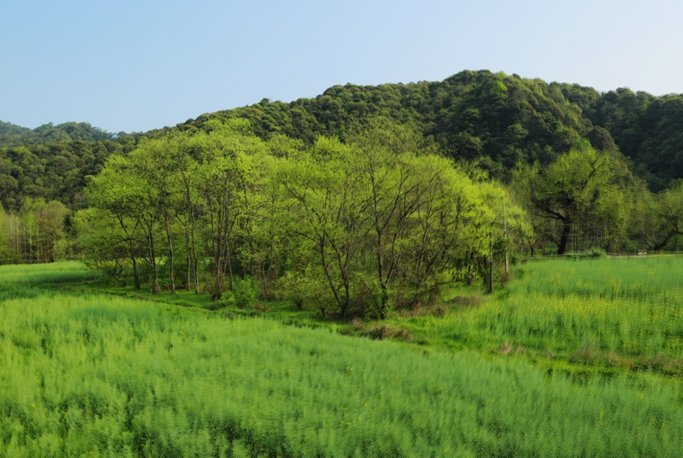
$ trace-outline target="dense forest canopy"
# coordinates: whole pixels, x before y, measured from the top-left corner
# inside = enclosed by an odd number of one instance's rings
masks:
[[[124,131],[116,134],[94,127],[87,123],[68,122],[56,125],[50,123],[42,125],[34,129],[31,129],[0,121],[0,147],[9,147],[34,144],[40,144],[79,140],[89,142],[94,142],[113,139],[127,135]]]
[[[265,99],[255,105],[203,115],[170,129],[196,131],[209,119],[247,118],[252,122],[256,134],[263,138],[276,133],[282,133],[310,144],[320,135],[344,137],[346,131],[355,124],[379,116],[412,126],[439,145],[450,155],[459,159],[479,159],[481,164],[499,178],[509,178],[509,171],[520,161],[531,163],[537,161],[545,165],[570,149],[578,139],[585,138],[598,150],[620,150],[632,163],[634,172],[646,181],[653,191],[663,190],[673,180],[683,177],[683,94],[658,97],[624,88],[604,93],[577,84],[549,83],[539,79],[529,79],[486,71],[463,71],[440,82],[422,82],[406,84],[385,84],[377,86],[337,85],[312,99],[300,99],[287,103]],[[169,129],[147,132],[147,136],[163,136]]]

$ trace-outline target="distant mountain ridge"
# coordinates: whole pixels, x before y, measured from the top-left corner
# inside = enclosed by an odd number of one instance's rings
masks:
[[[52,143],[66,141],[78,140],[92,142],[114,139],[126,133],[114,134],[93,126],[91,124],[83,122],[79,123],[73,122],[68,122],[56,125],[50,123],[42,125],[34,129],[23,127],[7,122],[0,121],[0,147],[11,147],[24,145]]]

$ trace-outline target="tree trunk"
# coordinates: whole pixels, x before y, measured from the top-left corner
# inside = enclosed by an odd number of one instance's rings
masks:
[[[675,235],[683,235],[683,232],[681,232],[677,230],[671,230],[667,235],[663,241],[657,244],[653,247],[653,251],[658,251],[664,249],[666,246]]]
[[[185,230],[186,254],[187,268],[185,286],[185,290],[190,291],[191,289],[191,274],[192,268],[191,251],[189,229],[186,225]]]
[[[158,280],[158,272],[156,262],[155,251],[154,247],[153,232],[152,234],[153,228],[150,223],[149,228],[149,238],[148,236],[149,243],[149,247],[150,263],[152,271],[153,279],[151,290],[152,294],[160,294],[160,286]]]
[[[493,295],[494,289],[494,277],[493,273],[494,263],[494,258],[493,249],[492,236],[490,236],[490,266],[489,264],[490,269],[489,286],[489,293]]]
[[[131,241],[129,245],[129,249],[133,267],[134,281],[134,286],[136,290],[140,290],[140,282],[138,272],[136,259],[133,248],[133,242]]]
[[[339,294],[338,290],[335,286],[330,274],[327,262],[325,256],[325,245],[324,238],[319,241],[318,250],[321,256],[321,259],[324,272],[334,296],[336,301],[340,308],[341,313],[342,317],[347,315],[348,303],[349,296],[348,298],[349,291],[347,286],[346,293],[346,301],[342,301]],[[324,317],[324,311],[323,314]]]
[[[563,230],[558,247],[557,255],[563,255],[566,253],[572,227],[572,221],[568,218],[563,219]]]

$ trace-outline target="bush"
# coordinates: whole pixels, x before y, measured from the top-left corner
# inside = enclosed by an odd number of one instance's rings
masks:
[[[257,286],[251,277],[247,277],[243,279],[238,278],[234,279],[234,285],[233,294],[235,298],[235,302],[238,307],[245,307],[254,304],[257,300],[259,293]]]
[[[606,252],[601,248],[596,247],[589,250],[578,252],[568,253],[564,256],[571,259],[583,259],[590,258],[597,259],[606,257]]]

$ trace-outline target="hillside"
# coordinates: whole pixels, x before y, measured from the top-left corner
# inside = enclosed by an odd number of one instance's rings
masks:
[[[495,177],[506,180],[510,169],[520,162],[548,164],[582,138],[587,138],[599,150],[620,150],[630,161],[631,169],[656,192],[666,188],[673,180],[683,178],[683,95],[656,96],[623,88],[605,93],[577,85],[555,83],[484,71],[462,71],[442,81],[360,86],[350,84],[334,86],[315,98],[304,98],[289,102],[263,100],[253,105],[203,115],[175,126],[136,135],[112,134],[84,123],[48,124],[32,130],[0,121],[0,201],[6,209],[16,210],[24,197],[58,199],[72,207],[80,206],[79,196],[86,174],[97,174],[108,155],[133,149],[141,137],[163,137],[173,130],[200,131],[210,119],[246,118],[250,120],[257,135],[264,139],[280,133],[310,144],[320,135],[335,135],[344,140],[348,131],[367,123],[369,119],[380,116],[414,127],[449,155],[458,159],[476,160]]]
[[[624,88],[604,93],[576,84],[553,83],[483,70],[461,72],[440,82],[422,82],[406,84],[385,84],[377,86],[337,85],[314,98],[285,102],[264,100],[254,105],[204,115],[176,126],[182,130],[197,130],[208,120],[240,117],[250,119],[258,136],[266,137],[279,132],[310,143],[319,135],[337,135],[343,138],[350,127],[376,116],[381,116],[415,126],[454,157],[469,160],[480,159],[482,165],[499,178],[505,178],[508,170],[519,161],[549,163],[559,154],[567,151],[579,138],[587,138],[597,148],[603,150],[619,150],[632,161],[634,172],[647,181],[653,191],[663,190],[674,179],[683,178],[683,95],[674,94],[658,97]],[[167,130],[148,131],[147,136],[162,136]]]

